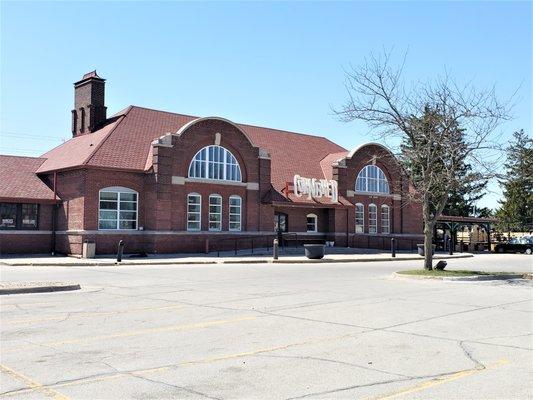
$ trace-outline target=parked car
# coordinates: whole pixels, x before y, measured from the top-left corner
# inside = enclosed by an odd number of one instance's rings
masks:
[[[513,253],[519,252],[527,254],[533,254],[533,237],[523,237],[521,238],[514,238],[507,242],[501,243],[496,244],[494,250],[498,253],[510,252]]]

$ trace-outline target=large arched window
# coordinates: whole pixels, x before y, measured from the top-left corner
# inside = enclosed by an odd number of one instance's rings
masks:
[[[99,222],[98,227],[102,230],[136,230],[137,228],[138,193],[132,189],[121,187],[109,187],[100,190],[99,195]]]
[[[367,165],[360,171],[357,177],[356,182],[356,191],[363,192],[372,192],[377,193],[390,194],[389,185],[385,175],[382,170],[378,167],[374,165]]]
[[[203,148],[197,152],[190,164],[188,176],[191,178],[212,179],[217,180],[236,181],[240,182],[242,180],[241,169],[236,159],[232,153],[223,147],[215,145],[211,145]]]

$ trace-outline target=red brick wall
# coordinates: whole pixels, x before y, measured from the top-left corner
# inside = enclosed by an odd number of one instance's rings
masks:
[[[153,169],[144,173],[94,169],[59,172],[57,176],[57,191],[62,200],[58,213],[57,251],[66,253],[81,254],[83,240],[95,240],[98,254],[114,254],[120,239],[126,242],[126,252],[162,253],[167,252],[205,252],[207,239],[212,247],[233,247],[233,241],[220,241],[224,237],[238,236],[229,231],[229,197],[236,194],[242,198],[242,235],[274,233],[274,211],[285,212],[289,217],[289,231],[306,235],[306,215],[312,213],[318,216],[318,231],[325,240],[334,240],[338,246],[389,248],[391,235],[355,235],[355,214],[353,206],[339,206],[328,208],[277,206],[267,205],[271,187],[271,161],[248,141],[247,137],[232,124],[218,120],[204,120],[192,125],[179,135],[171,135],[171,146],[163,144],[153,147]],[[421,234],[422,221],[419,205],[406,203],[408,190],[413,190],[402,176],[400,166],[392,155],[379,146],[369,145],[361,148],[346,162],[346,166],[334,168],[333,175],[339,184],[339,195],[345,197],[348,190],[354,191],[356,177],[362,167],[373,162],[383,170],[391,188],[391,195],[360,195],[345,198],[352,204],[361,202],[365,207],[365,232],[368,233],[368,204],[376,204],[378,213],[378,233],[381,232],[381,205],[386,204],[391,207],[390,220],[392,234],[399,238],[407,238],[401,246],[411,247],[407,234]],[[220,145],[230,150],[237,159],[241,168],[243,185],[193,182],[173,185],[171,177],[187,177],[189,165],[196,152],[205,146],[215,144],[216,133],[220,133]],[[114,186],[126,187],[138,191],[138,226],[149,232],[98,232],[99,190]],[[187,233],[187,196],[190,192],[202,195],[202,234]],[[209,197],[212,193],[222,195],[222,233],[208,233]],[[43,238],[22,240],[21,249],[44,248],[48,242]],[[51,207],[47,206],[41,214],[41,226],[51,228]],[[258,183],[259,190],[246,189],[246,183]],[[43,177],[48,185],[52,186],[53,175]],[[15,246],[3,240],[4,247]],[[242,247],[248,247],[243,238]]]
[[[0,232],[0,254],[29,253],[50,253],[51,247],[51,239],[52,235],[48,233],[36,234],[27,233],[21,234],[15,234],[16,231],[12,231],[13,233]]]
[[[354,191],[357,176],[364,166],[374,163],[383,171],[389,183],[390,189],[390,195],[367,195],[357,194],[352,197],[346,197],[351,204],[363,203],[365,212],[365,233],[368,233],[368,225],[369,219],[368,204],[376,204],[378,212],[378,233],[382,232],[381,221],[381,206],[385,204],[390,206],[390,225],[392,234],[420,234],[422,230],[422,218],[420,204],[407,201],[409,192],[414,190],[404,176],[400,165],[393,155],[380,146],[370,144],[360,148],[350,159],[346,159],[346,166],[334,168],[334,176],[338,181],[340,195],[346,196],[347,191]],[[355,213],[352,209],[349,220],[349,232],[355,232]],[[395,200],[393,195],[399,199]]]

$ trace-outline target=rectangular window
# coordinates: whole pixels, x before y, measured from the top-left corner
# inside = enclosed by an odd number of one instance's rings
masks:
[[[388,206],[384,205],[381,208],[381,225],[382,233],[387,234],[391,233],[390,232],[390,210]]]
[[[377,207],[373,204],[372,204],[368,206],[369,212],[369,233],[372,234],[377,234]]]
[[[21,204],[21,229],[36,229],[38,225],[38,204]]]
[[[114,191],[110,188],[106,191],[100,191],[99,212],[99,229],[105,230],[108,229],[116,229],[133,230],[137,229],[137,210],[138,202],[137,193],[131,192],[126,192]]]
[[[279,213],[281,214],[275,214],[275,232],[288,232],[288,218],[287,214]]]
[[[17,229],[17,204],[7,203],[0,203],[0,228],[5,229]]]
[[[313,214],[309,214],[306,218],[307,218],[307,225],[306,223],[307,228],[307,232],[317,232],[317,216]]]
[[[210,231],[222,231],[222,200],[221,196],[217,195],[211,195],[209,198],[209,224],[208,226]]]
[[[364,205],[362,204],[356,204],[355,209],[355,232],[358,233],[364,233]]]
[[[197,194],[188,194],[187,215],[187,230],[192,231],[197,231],[201,230],[201,196]]]
[[[5,203],[0,203],[0,229],[10,229],[27,230],[38,229],[39,204],[27,204]]]
[[[231,196],[229,200],[229,231],[240,231],[241,229],[242,202],[241,198],[237,196]]]

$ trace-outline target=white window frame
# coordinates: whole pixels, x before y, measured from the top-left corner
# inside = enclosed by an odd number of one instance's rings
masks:
[[[355,233],[364,233],[365,225],[365,213],[364,215],[365,209],[364,204],[360,203],[356,203],[355,206]],[[362,207],[360,211],[358,211],[358,207]],[[359,224],[358,223],[359,221],[363,223]]]
[[[376,205],[372,203],[368,205],[368,233],[371,234],[377,234],[378,230],[377,231],[378,225],[378,209]],[[374,217],[372,219],[372,215],[373,213]],[[371,212],[373,208],[374,212]]]
[[[107,187],[99,190],[98,206],[99,204],[98,213],[98,230],[103,230],[114,231],[118,230],[127,231],[133,231],[138,230],[139,199],[139,193],[132,189],[118,186],[116,187]],[[116,209],[101,209],[101,201],[108,202],[114,202],[118,205]],[[115,228],[100,228],[100,221],[116,221],[116,224]],[[116,219],[105,218],[101,218],[101,212],[106,212],[108,211],[115,211],[117,215]],[[120,221],[135,221],[135,228],[120,228]],[[135,212],[135,219],[122,219],[120,216],[122,212]],[[102,199],[102,193],[112,193],[117,194],[117,200],[106,199]],[[135,204],[135,210],[121,209],[120,207],[121,203],[131,203]],[[121,199],[122,194],[136,194],[136,200],[134,201]]]
[[[218,194],[211,194],[209,197],[208,220],[208,230],[211,231],[222,231],[222,209],[223,205],[222,196]],[[215,206],[219,207],[219,211],[217,212],[211,212],[211,206]],[[212,205],[211,200],[216,198],[220,200],[220,204],[213,204]],[[215,215],[219,215],[219,221],[213,220],[210,218]],[[212,228],[211,225],[213,223],[218,223],[220,227],[216,228]]]
[[[387,179],[382,169],[375,165],[371,164],[362,168],[358,174],[356,179],[355,188],[355,192],[364,192],[386,194],[390,194],[390,187]],[[370,189],[371,186],[370,181],[375,181],[376,189],[375,191]],[[371,177],[371,171],[375,171],[375,177]]]
[[[390,234],[390,208],[388,205],[384,204],[381,207],[381,232],[384,234]],[[385,209],[386,210],[386,214],[384,214]],[[383,217],[386,215],[386,218]]]
[[[306,217],[306,229],[308,233],[318,232],[318,218],[316,214],[307,214]],[[309,219],[312,218],[314,219],[314,229],[312,230],[309,229]]]
[[[191,160],[188,171],[188,177],[190,178],[225,181],[242,182],[242,171],[236,157],[227,149],[224,147],[216,145],[210,145],[199,150]],[[215,166],[217,171],[219,166],[222,166],[222,177],[215,177]],[[222,159],[215,160],[217,152]],[[228,178],[228,167],[231,170],[230,175]],[[214,172],[210,177],[210,171]]]
[[[200,194],[196,193],[189,193],[187,196],[187,205],[186,203],[187,211],[187,231],[201,231],[202,211],[202,197]],[[199,205],[199,211],[192,211],[192,213],[189,209],[189,199],[191,198],[194,197],[198,199],[198,202],[192,203],[195,205]],[[194,214],[194,215],[198,215],[199,218],[198,221],[194,220],[191,220],[189,217]],[[189,223],[194,223],[194,224],[198,223],[198,228],[190,227]]]
[[[241,231],[242,227],[242,199],[240,196],[236,195],[231,195],[229,198],[229,231]],[[232,207],[238,207],[238,213],[232,213]],[[238,206],[234,205],[231,204],[233,200],[238,200],[239,202]],[[238,216],[238,222],[236,221],[232,221],[232,216]],[[238,224],[238,228],[234,225],[231,224]]]

